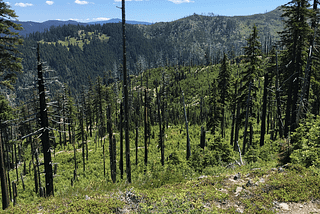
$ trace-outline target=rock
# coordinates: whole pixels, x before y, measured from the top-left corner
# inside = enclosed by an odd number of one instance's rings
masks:
[[[243,210],[239,208],[237,208],[236,211],[238,213],[243,213]]]
[[[288,163],[284,165],[281,167],[286,169],[290,167],[290,164]]]
[[[224,193],[228,194],[228,190],[222,188],[218,190],[221,191],[223,193]]]
[[[246,185],[246,187],[250,187],[258,185],[254,183],[250,180],[249,179]]]
[[[277,168],[271,168],[271,171],[277,171]]]
[[[283,210],[287,211],[291,210],[289,208],[289,205],[286,203],[280,203],[279,206],[279,208]]]
[[[85,195],[85,200],[90,200],[90,197],[87,195]]]
[[[209,177],[205,175],[202,175],[198,177],[198,180],[203,179]]]
[[[303,205],[300,205],[299,208],[303,208]]]
[[[284,170],[281,166],[280,168],[279,166],[278,171],[280,173],[284,172]]]
[[[234,176],[234,180],[237,180],[241,178],[241,173],[238,173]]]
[[[238,196],[239,194],[243,189],[242,187],[237,187],[236,190],[235,195]]]
[[[252,169],[250,170],[252,171],[261,170],[261,168],[254,168]]]

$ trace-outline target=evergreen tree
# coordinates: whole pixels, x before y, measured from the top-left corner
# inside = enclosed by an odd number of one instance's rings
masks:
[[[228,58],[226,54],[224,54],[223,60],[222,60],[220,72],[218,78],[218,90],[220,95],[219,99],[220,98],[219,102],[221,103],[221,136],[223,137],[225,136],[224,132],[225,124],[225,111],[227,103],[230,97],[230,91],[229,93],[230,87],[230,74],[231,76],[230,69],[228,63]]]
[[[219,122],[220,122],[222,117],[221,114],[221,103],[217,101],[221,100],[220,99],[220,95],[218,91],[217,81],[214,79],[211,85],[209,99],[210,110],[209,113],[209,120],[207,124],[207,129],[210,130],[213,135],[219,126]]]
[[[21,45],[23,40],[18,37],[19,33],[11,31],[14,30],[22,30],[19,24],[14,23],[11,19],[15,19],[17,16],[13,10],[9,8],[11,7],[1,0],[0,1],[0,36],[1,34],[0,41],[0,69],[1,73],[0,78],[0,84],[12,89],[13,88],[12,83],[14,83],[16,79],[16,74],[22,72],[21,58],[18,57],[19,53],[17,49],[17,45]]]
[[[4,139],[2,136],[0,147],[0,175],[1,183],[2,203],[2,209],[6,209],[9,205],[10,201],[9,198],[7,182],[6,175],[7,175],[5,166],[4,161],[4,143],[2,140]],[[3,122],[11,118],[12,110],[10,106],[9,107],[9,102],[7,101],[3,95],[1,95],[0,98],[0,118],[1,130],[1,134],[3,133],[2,129],[3,130],[5,125],[3,125]]]
[[[241,104],[241,106],[246,108],[246,111],[240,116],[245,119],[245,127],[243,141],[243,154],[245,154],[247,141],[246,143],[247,130],[247,126],[251,127],[250,128],[250,140],[249,145],[253,144],[252,143],[253,131],[253,122],[255,117],[256,117],[255,113],[258,105],[257,101],[258,87],[259,80],[261,77],[262,70],[261,67],[261,63],[262,61],[260,57],[261,55],[261,44],[259,41],[258,30],[255,24],[253,27],[252,33],[247,40],[247,45],[248,46],[244,47],[245,52],[245,56],[248,62],[247,63],[244,70],[242,70],[241,77],[242,86],[240,89],[240,94],[239,101]]]
[[[307,21],[312,17],[312,14],[308,0],[293,0],[288,3],[282,7],[284,11],[282,17],[286,18],[284,22],[284,30],[280,34],[281,42],[282,46],[287,48],[283,51],[282,62],[284,64],[283,77],[283,81],[286,81],[287,85],[286,91],[287,97],[287,101],[284,132],[285,136],[288,136],[289,130],[289,126],[291,131],[295,130],[298,124],[295,123],[297,110],[297,106],[298,96],[302,74],[302,71],[306,64],[307,52],[309,45],[309,36],[312,31]]]

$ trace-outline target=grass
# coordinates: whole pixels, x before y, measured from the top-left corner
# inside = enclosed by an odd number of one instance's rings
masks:
[[[267,162],[261,160],[243,165],[229,168],[223,165],[215,166],[208,166],[201,174],[194,171],[185,159],[184,145],[175,143],[179,141],[184,142],[179,126],[171,126],[166,132],[168,136],[165,141],[167,158],[174,150],[178,155],[179,163],[166,159],[164,168],[160,163],[160,154],[157,144],[157,139],[152,139],[149,148],[149,161],[146,168],[143,163],[143,148],[139,149],[139,161],[136,167],[135,162],[134,143],[131,143],[132,179],[132,185],[121,179],[117,170],[117,183],[113,184],[110,179],[109,164],[109,157],[106,158],[107,174],[103,177],[103,158],[101,144],[94,141],[94,137],[89,139],[88,158],[85,171],[83,171],[81,150],[77,151],[78,176],[72,187],[71,182],[74,167],[73,152],[71,145],[64,148],[58,146],[53,161],[58,164],[58,172],[54,179],[55,197],[43,198],[34,193],[34,185],[32,169],[24,178],[26,188],[23,192],[21,180],[18,181],[18,192],[17,205],[9,208],[3,213],[115,213],[126,210],[135,213],[235,213],[237,209],[243,209],[244,213],[274,213],[273,201],[284,202],[299,202],[320,199],[319,191],[320,178],[312,170],[296,165],[288,165],[283,173],[270,170],[278,165],[277,158]],[[197,136],[199,127],[193,126],[190,131],[193,136]],[[235,182],[233,178],[236,173],[241,173],[241,179]],[[248,179],[258,186],[246,187]],[[198,143],[196,137],[191,141],[193,149]],[[138,147],[143,147],[142,136],[142,130]],[[242,187],[241,194],[236,195],[236,189]],[[11,170],[10,175],[12,180],[15,176],[15,171]],[[117,149],[119,149],[119,135],[116,135],[117,141]],[[152,128],[157,134],[157,126]],[[44,183],[44,175],[41,175],[42,183]],[[18,170],[22,172],[22,166]]]
[[[73,145],[62,146],[59,143],[52,158],[53,162],[58,164],[57,173],[54,177],[54,185],[55,197],[41,198],[35,193],[32,164],[28,168],[30,161],[30,146],[26,148],[24,157],[27,164],[27,173],[24,177],[26,190],[23,190],[21,179],[17,180],[18,190],[17,204],[8,209],[3,213],[116,213],[127,211],[135,213],[235,213],[240,210],[246,213],[271,213],[275,212],[274,202],[300,202],[320,199],[319,192],[319,178],[314,169],[309,169],[296,165],[287,165],[284,172],[272,169],[279,166],[278,157],[282,141],[270,141],[270,135],[266,135],[264,147],[254,150],[243,157],[246,163],[244,166],[228,165],[217,158],[216,165],[205,163],[214,153],[207,148],[203,151],[199,150],[201,126],[190,122],[189,132],[191,141],[192,162],[186,160],[186,134],[184,122],[178,125],[170,125],[165,131],[165,166],[160,165],[160,149],[158,139],[159,129],[158,125],[152,126],[150,142],[148,146],[148,165],[144,166],[144,130],[139,127],[138,150],[138,160],[136,165],[135,132],[130,132],[130,144],[132,175],[132,184],[127,184],[125,172],[124,179],[120,179],[120,172],[117,168],[117,183],[112,183],[110,175],[110,161],[107,135],[105,141],[96,140],[96,130],[88,140],[88,157],[85,161],[85,172],[83,168],[82,150],[80,143],[76,143],[77,179],[73,182],[74,162]],[[191,107],[201,99],[195,94],[202,94],[199,90],[201,82],[210,82],[218,70],[219,66],[210,66],[205,69],[199,67],[189,69],[185,68],[184,72],[195,83],[190,88],[187,80],[182,79],[179,84],[186,95],[186,103],[190,105],[190,113],[200,106]],[[155,69],[149,80],[149,88],[153,88],[161,78],[162,69]],[[168,109],[182,108],[180,102],[180,94],[174,94],[177,90],[172,90],[173,103]],[[207,145],[218,139],[217,135],[206,132]],[[115,133],[117,144],[117,167],[119,163],[120,138],[119,133]],[[254,130],[253,144],[258,144],[259,140],[258,125]],[[102,144],[105,144],[105,152],[106,173],[104,177]],[[174,77],[175,69],[166,69],[167,75]],[[226,130],[227,136],[222,142],[229,145],[229,136],[230,130]],[[15,170],[10,170],[11,181],[16,179]],[[232,160],[238,160],[238,153],[233,151]],[[209,84],[203,84],[201,90],[209,90]],[[241,178],[235,181],[234,177],[236,173],[241,173]],[[240,130],[240,137],[239,141],[241,146],[243,130]],[[45,182],[43,172],[41,176],[42,186]],[[22,164],[18,169],[20,174],[23,170]],[[249,181],[255,185],[246,186]],[[40,171],[44,171],[44,167],[40,165]],[[78,40],[69,38],[70,41],[76,42]],[[43,161],[42,154],[39,162]],[[86,36],[94,36],[93,33]],[[80,36],[84,32],[79,32]]]
[[[77,37],[73,37],[69,36],[64,38],[66,39],[62,40],[58,40],[57,42],[50,42],[40,41],[41,43],[54,44],[54,45],[57,43],[64,46],[68,47],[70,45],[74,45],[78,46],[82,51],[85,44],[90,44],[90,41],[94,39],[94,38],[99,39],[99,40],[104,42],[108,42],[109,38],[111,38],[106,35],[101,33],[89,32],[79,31]]]

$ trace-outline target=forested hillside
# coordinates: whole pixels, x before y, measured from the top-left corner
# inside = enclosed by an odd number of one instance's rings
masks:
[[[224,52],[231,58],[243,54],[243,48],[254,22],[258,28],[263,52],[269,52],[272,44],[280,38],[276,33],[282,29],[281,10],[278,8],[268,13],[239,17],[209,16],[195,15],[167,23],[158,23],[151,25],[127,25],[127,41],[129,73],[136,74],[140,73],[138,64],[142,64],[143,68],[150,68],[167,65],[207,64],[215,64],[220,62]],[[34,48],[37,41],[41,41],[41,56],[50,68],[54,70],[54,74],[62,77],[63,82],[68,83],[74,93],[79,90],[83,85],[88,86],[88,77],[94,80],[97,76],[110,75],[115,78],[119,78],[122,56],[121,23],[112,23],[100,25],[76,25],[70,24],[62,26],[51,27],[43,33],[35,32],[27,36],[24,41],[24,45],[19,48],[23,58],[24,73],[19,80],[18,85],[24,84],[36,67],[36,60]],[[108,40],[100,38],[105,36]]]
[[[319,57],[318,2],[314,0],[312,8],[308,0],[294,0],[272,12],[245,17],[230,17],[193,15],[170,23],[157,23],[151,26],[115,24],[93,25],[69,25],[54,27],[43,33],[35,32],[22,41],[9,30],[5,31],[13,37],[4,37],[0,42],[0,68],[5,68],[0,80],[3,91],[0,100],[0,173],[2,208],[8,213],[232,213],[302,213],[319,212],[320,196],[320,137],[320,92]],[[2,42],[9,44],[13,51],[3,48]],[[14,13],[0,4],[13,18]],[[17,76],[16,90],[11,90]],[[18,31],[19,26],[8,22]],[[16,57],[20,50],[22,58]]]

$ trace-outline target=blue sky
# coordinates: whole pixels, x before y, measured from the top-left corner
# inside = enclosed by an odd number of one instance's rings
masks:
[[[286,4],[290,0],[202,0],[126,0],[126,16],[127,20],[145,21],[154,23],[171,21],[191,15],[195,13],[200,14],[205,14],[212,13],[218,15],[225,15],[229,16],[242,15],[248,15],[267,12],[272,10],[281,5]],[[82,22],[86,22],[106,20],[113,18],[121,18],[121,10],[116,7],[121,7],[121,0],[2,0],[11,6],[16,12],[20,21],[31,21],[42,22],[48,20],[74,20]]]

